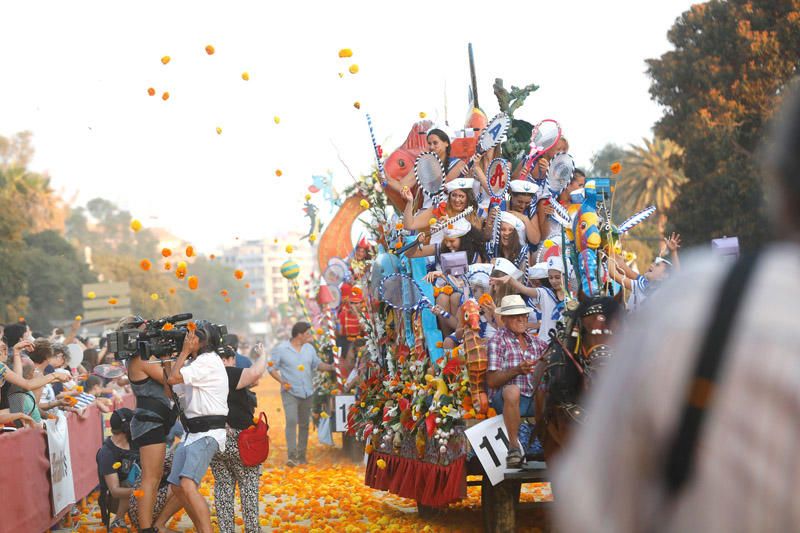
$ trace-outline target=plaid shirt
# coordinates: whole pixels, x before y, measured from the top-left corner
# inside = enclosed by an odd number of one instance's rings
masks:
[[[504,370],[518,366],[524,360],[538,361],[543,356],[548,344],[539,338],[532,336],[525,331],[524,336],[528,347],[523,351],[516,334],[506,328],[501,328],[488,343],[488,371]],[[517,375],[506,384],[514,384],[519,387],[521,395],[529,397],[534,393],[533,374]],[[492,390],[492,394],[496,391]]]

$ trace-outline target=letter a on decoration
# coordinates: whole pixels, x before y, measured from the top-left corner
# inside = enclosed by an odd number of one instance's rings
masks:
[[[499,135],[502,128],[502,124],[503,123],[499,122],[488,132],[492,135],[492,139],[496,141]]]

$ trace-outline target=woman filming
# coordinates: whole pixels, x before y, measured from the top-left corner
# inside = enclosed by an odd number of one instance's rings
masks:
[[[235,531],[234,516],[235,488],[238,483],[246,533],[260,532],[258,507],[260,466],[245,466],[241,459],[238,441],[240,433],[252,425],[256,403],[255,394],[247,388],[255,384],[263,374],[267,366],[266,351],[260,342],[255,348],[258,358],[252,366],[247,368],[236,368],[235,363],[236,351],[229,345],[223,346],[219,352],[227,373],[229,389],[227,401],[228,406],[226,443],[224,451],[215,453],[210,466],[215,480],[214,497],[216,512],[220,531]]]
[[[136,398],[136,408],[130,424],[130,429],[133,445],[139,449],[142,472],[141,479],[142,496],[139,501],[138,515],[141,533],[158,532],[158,528],[153,526],[153,512],[160,482],[162,478],[166,449],[166,436],[177,418],[177,414],[165,383],[165,374],[161,364],[153,364],[135,355],[128,360],[128,375],[132,390]],[[137,315],[120,319],[118,330],[144,329],[146,321]],[[184,345],[183,350],[190,354],[191,346]]]

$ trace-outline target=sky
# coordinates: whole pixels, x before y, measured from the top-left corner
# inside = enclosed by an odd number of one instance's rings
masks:
[[[593,154],[610,141],[624,146],[652,135],[652,126],[663,112],[649,97],[645,60],[670,50],[666,32],[691,2],[674,0],[642,1],[480,2],[340,2],[152,2],[62,1],[0,2],[0,44],[3,81],[0,85],[0,136],[31,130],[36,154],[29,169],[50,174],[52,187],[77,206],[101,196],[128,210],[147,227],[161,227],[195,244],[199,251],[209,253],[241,239],[280,237],[291,230],[306,232],[301,203],[313,176],[332,172],[337,190],[353,183],[340,158],[354,174],[368,171],[375,160],[364,113],[371,113],[378,142],[387,154],[402,143],[421,111],[441,126],[447,117],[450,131],[461,128],[469,108],[467,42],[474,44],[480,106],[490,117],[499,111],[491,84],[502,77],[506,87],[539,84],[516,116],[534,123],[550,117],[560,121],[578,166],[587,166]],[[340,48],[353,49],[353,58],[338,58]],[[349,74],[350,64],[358,64],[358,74]],[[216,49],[212,56],[204,50],[209,43]],[[326,209],[319,194],[312,201]]]

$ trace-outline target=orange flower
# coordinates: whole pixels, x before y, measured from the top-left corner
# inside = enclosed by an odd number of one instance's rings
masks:
[[[134,497],[138,499],[143,497],[144,493],[143,490],[139,489],[138,489],[133,492]]]
[[[140,263],[140,267],[145,271],[149,271],[152,267],[152,263],[147,259],[143,259]]]
[[[351,74],[354,74],[358,73],[359,69],[358,65],[357,64],[353,64],[348,69]]]
[[[166,65],[167,64],[169,63],[171,59],[170,56],[163,56],[161,59],[162,64]]]
[[[210,254],[209,257],[210,260],[214,260],[216,258],[215,254]]]
[[[169,288],[169,294],[174,295],[176,293],[176,289],[174,288]]]
[[[179,262],[175,270],[175,274],[178,279],[183,280],[185,277],[187,273],[187,266],[186,262],[182,261],[180,262]]]
[[[171,256],[172,252],[171,249],[167,248],[162,248],[161,253],[164,258]]]
[[[437,341],[436,343],[436,347],[438,348],[442,348],[443,344],[442,341]]]
[[[155,94],[155,89],[151,87],[147,89],[147,92],[149,96],[154,96]]]
[[[339,50],[338,55],[340,58],[345,58],[352,57],[353,53],[351,49],[347,48],[344,48]]]
[[[270,361],[267,362],[267,366],[269,367],[273,367],[274,366],[274,362],[270,360]]]
[[[232,298],[229,297],[225,298],[225,302],[228,303],[232,302],[231,301],[231,299]]]
[[[275,171],[275,175],[279,177],[282,176],[282,171],[280,169],[276,169]]]
[[[186,257],[191,257],[195,255],[194,249],[191,245],[186,247],[185,254]]]
[[[172,266],[171,262],[168,261],[164,263],[164,269],[167,271],[171,270]]]
[[[355,101],[353,105],[356,109],[360,109],[361,105],[359,101]]]
[[[229,294],[227,290],[224,289],[220,290],[220,295],[224,297],[229,295],[227,294]]]
[[[481,305],[488,305],[493,303],[493,300],[490,294],[486,293],[485,293],[479,298],[478,303]]]
[[[495,409],[490,407],[487,412],[487,416],[491,418],[497,416],[497,413]]]
[[[173,324],[168,322],[169,323],[165,323],[163,327],[161,329],[164,331],[169,331],[174,330],[174,326]]]
[[[377,467],[382,470],[385,469],[386,469],[387,465],[386,461],[383,459],[378,459],[376,462]]]
[[[242,80],[247,81],[250,79],[249,74],[249,73],[245,71],[241,75]]]
[[[166,101],[167,100],[168,100],[170,96],[169,92],[166,92],[166,91],[162,93],[162,100]]]
[[[198,280],[197,276],[189,276],[188,281],[187,279],[188,286],[190,290],[196,290],[198,287]]]
[[[208,55],[213,55],[215,51],[214,47],[210,44],[205,47],[205,50]]]
[[[371,443],[367,443],[365,447],[365,453],[367,454],[371,454],[373,451],[373,446]]]
[[[619,174],[622,168],[622,167],[621,163],[617,161],[618,162],[614,162],[610,167],[610,170],[613,175],[615,175]]]
[[[187,323],[187,330],[194,332],[197,328],[197,326],[195,322],[193,321],[191,321]]]
[[[234,275],[235,279],[240,280],[243,278],[244,274],[245,273],[241,270],[238,270],[238,269],[234,271]]]
[[[249,289],[251,285],[249,284],[251,283],[245,283],[244,287],[248,289]]]
[[[356,295],[354,296],[359,296],[363,295],[363,292],[361,288],[356,286],[351,289],[351,294]]]
[[[111,305],[115,305],[119,302],[118,301],[117,299],[112,297],[108,299],[108,303]]]

